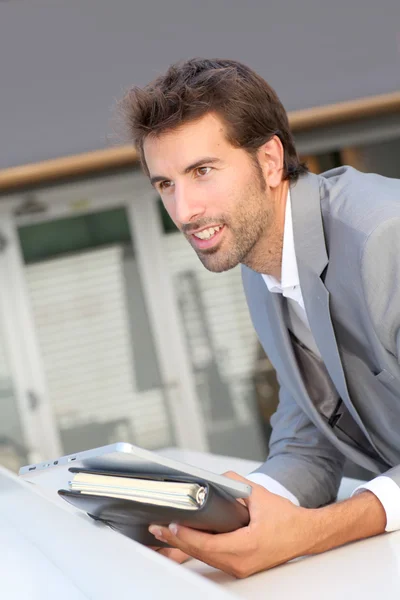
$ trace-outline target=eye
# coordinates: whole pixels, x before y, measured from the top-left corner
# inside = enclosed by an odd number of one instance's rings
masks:
[[[212,169],[211,167],[205,166],[201,166],[203,167],[198,167],[195,171],[196,174],[200,177],[204,176],[209,174]]]
[[[173,184],[173,182],[169,180],[167,180],[159,182],[159,186],[158,186],[160,191],[163,191],[169,189]]]

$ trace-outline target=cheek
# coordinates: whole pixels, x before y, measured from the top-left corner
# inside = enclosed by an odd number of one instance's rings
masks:
[[[229,208],[232,202],[232,198],[234,195],[234,190],[231,184],[222,185],[219,181],[218,184],[214,183],[203,187],[202,192],[207,212],[211,213],[211,215],[223,213]]]

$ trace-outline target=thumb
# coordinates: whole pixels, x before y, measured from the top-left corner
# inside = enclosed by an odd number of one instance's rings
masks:
[[[226,471],[228,472],[223,473],[223,475],[229,478],[234,480],[239,481],[248,485],[251,487],[253,494],[253,488],[254,488],[258,485],[253,482],[249,480],[235,472],[231,471]],[[237,498],[238,501],[248,507],[250,505],[251,499],[251,494],[247,497],[241,498]]]

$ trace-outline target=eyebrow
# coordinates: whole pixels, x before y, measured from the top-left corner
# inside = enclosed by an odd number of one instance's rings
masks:
[[[222,161],[220,158],[214,157],[203,157],[185,168],[182,174],[187,174],[192,171],[198,168],[206,163],[209,164],[215,164]],[[150,181],[153,187],[155,183],[162,181],[170,179],[167,176],[157,175],[150,177]]]

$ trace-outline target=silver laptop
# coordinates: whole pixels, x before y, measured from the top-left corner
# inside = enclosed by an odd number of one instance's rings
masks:
[[[154,473],[155,474],[177,476],[187,476],[202,480],[218,486],[236,498],[245,498],[251,495],[251,486],[231,479],[222,475],[216,474],[203,469],[162,456],[152,451],[146,450],[128,443],[121,442],[64,456],[44,462],[24,466],[19,470],[19,475],[28,480],[41,485],[62,488],[67,488],[71,477],[70,468],[75,468],[100,471],[110,471],[122,473],[135,473],[135,475]]]

